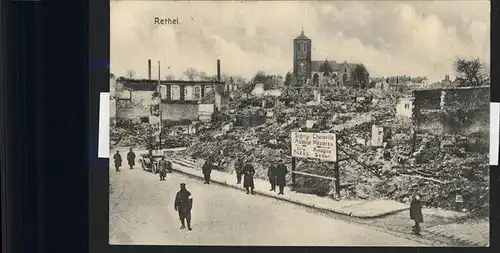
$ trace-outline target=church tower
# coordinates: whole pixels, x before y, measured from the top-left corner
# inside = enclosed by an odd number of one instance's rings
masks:
[[[302,29],[301,35],[293,40],[294,56],[294,64],[293,75],[295,79],[300,84],[305,84],[307,80],[311,78],[311,39],[305,36]]]

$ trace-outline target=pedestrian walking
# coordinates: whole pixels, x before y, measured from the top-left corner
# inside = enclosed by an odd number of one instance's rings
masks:
[[[284,195],[284,188],[286,184],[286,175],[288,172],[288,170],[286,166],[282,161],[277,167],[276,170],[276,182],[279,188],[279,192],[278,195]]]
[[[267,173],[268,179],[270,183],[271,187],[270,191],[276,191],[276,167],[272,164],[268,167],[268,171]]]
[[[127,158],[130,169],[134,169],[133,168],[135,164],[136,155],[135,154],[132,149],[131,147],[130,150],[128,154],[127,153]]]
[[[204,180],[205,180],[204,184],[210,184],[210,177],[212,169],[212,158],[209,158],[204,164],[202,168],[202,172],[204,176]]]
[[[185,227],[185,221],[187,221],[187,226],[189,231],[191,231],[192,230],[191,225],[191,212],[193,204],[193,199],[191,193],[185,188],[186,184],[181,182],[180,187],[180,191],[177,192],[176,197],[174,203],[174,207],[175,211],[178,211],[180,222],[181,220],[181,225],[180,229],[184,229]]]
[[[243,158],[242,157],[238,157],[238,158],[235,165],[235,169],[237,180],[237,184],[239,184],[241,183],[242,175],[244,164]]]
[[[113,158],[114,158],[115,168],[116,172],[118,172],[121,170],[119,169],[122,165],[122,159],[120,154],[118,150],[117,149],[116,153]]]
[[[165,181],[166,176],[167,172],[168,161],[165,160],[165,156],[162,156],[161,160],[158,163],[158,167],[159,171],[160,181]]]
[[[423,221],[422,206],[420,197],[418,193],[418,187],[413,194],[411,198],[410,207],[410,219],[414,221],[415,223],[412,229],[415,234],[419,235],[421,230],[420,227],[420,223],[423,223]]]
[[[243,185],[247,192],[245,193],[254,195],[254,182],[253,177],[255,173],[255,170],[251,163],[247,163],[244,168],[243,171],[244,177],[244,181]]]

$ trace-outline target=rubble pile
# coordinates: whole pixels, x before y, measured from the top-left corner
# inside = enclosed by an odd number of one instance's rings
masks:
[[[456,146],[442,147],[436,137],[426,136],[420,142],[416,151],[412,154],[409,145],[376,150],[370,149],[361,150],[364,154],[356,159],[368,165],[371,169],[364,168],[352,160],[347,161],[340,167],[346,169],[345,173],[353,173],[357,170],[367,170],[371,173],[358,173],[359,178],[351,178],[356,184],[356,195],[360,198],[389,198],[404,202],[408,202],[414,184],[420,184],[419,191],[425,204],[429,206],[455,210],[473,212],[479,214],[487,214],[489,209],[488,195],[489,169],[487,156],[477,153],[465,152],[458,142]],[[463,203],[457,203],[455,199],[457,195],[463,197]],[[391,154],[389,158],[383,155],[387,153]]]
[[[140,123],[140,121],[127,119],[118,119],[116,122],[115,127],[111,128],[110,133],[110,147],[125,146],[133,146],[146,145],[154,142],[155,138],[155,130],[153,126],[149,124]]]
[[[190,149],[186,150],[186,155],[203,159],[213,156],[220,169],[229,172],[234,171],[234,162],[237,157],[244,157],[255,166],[257,178],[267,179],[267,169],[271,164],[283,161],[291,168],[290,131],[305,131],[305,121],[317,120],[312,129],[306,130],[337,133],[339,157],[350,158],[339,163],[340,169],[341,197],[345,199],[360,199],[389,198],[407,203],[412,193],[412,187],[415,183],[420,185],[420,192],[425,205],[457,210],[465,210],[477,213],[488,213],[488,156],[468,151],[461,136],[449,136],[445,139],[427,135],[419,136],[414,142],[411,119],[395,119],[395,106],[401,94],[392,94],[388,92],[370,92],[361,93],[357,90],[341,89],[330,90],[323,93],[323,103],[315,105],[305,103],[313,99],[312,91],[301,90],[298,100],[292,93],[283,92],[278,99],[280,107],[276,108],[275,98],[257,97],[235,101],[230,105],[230,113],[217,119],[221,123],[206,131],[200,132]],[[296,184],[292,186],[295,191],[323,196],[333,196],[334,186],[331,180],[296,174]],[[298,171],[330,177],[334,177],[333,165],[316,160],[299,159],[296,170]],[[383,147],[370,147],[372,125],[383,127],[390,127],[390,134]],[[222,131],[221,126],[234,123],[229,131]],[[369,103],[356,101],[359,96],[364,96]],[[287,182],[291,186],[291,172],[287,177]],[[456,201],[457,196],[463,196],[463,202]]]

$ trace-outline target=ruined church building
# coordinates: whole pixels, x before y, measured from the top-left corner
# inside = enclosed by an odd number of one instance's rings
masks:
[[[293,60],[294,64],[293,69],[293,76],[296,84],[301,85],[309,84],[317,87],[322,86],[333,86],[356,85],[360,82],[358,82],[351,80],[351,74],[358,65],[364,67],[364,65],[359,63],[349,63],[345,61],[342,63],[338,63],[335,61],[311,61],[312,42],[302,31],[300,36],[293,40],[294,53]],[[368,84],[369,76],[367,72],[364,82]]]

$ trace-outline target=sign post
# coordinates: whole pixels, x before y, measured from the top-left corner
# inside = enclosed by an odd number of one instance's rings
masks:
[[[301,158],[311,158],[318,159],[330,162],[337,162],[337,146],[336,135],[332,133],[319,133],[297,132],[291,132],[291,141],[292,157]]]
[[[336,161],[334,165],[335,171],[335,191],[338,199],[340,199],[340,168],[338,161]]]
[[[331,133],[318,133],[296,132],[292,132],[291,135],[292,165],[292,182],[294,185],[296,181],[295,174],[302,174],[310,176],[315,176],[321,178],[326,178],[323,176],[313,175],[306,173],[302,173],[296,172],[296,162],[297,158],[312,158],[334,163],[334,171],[335,175],[333,179],[337,196],[340,197],[339,163],[337,157],[337,139],[335,134]]]

